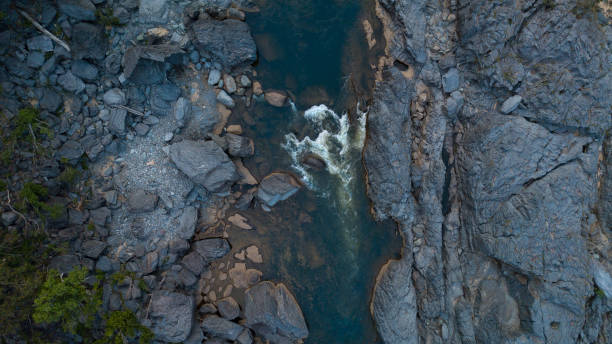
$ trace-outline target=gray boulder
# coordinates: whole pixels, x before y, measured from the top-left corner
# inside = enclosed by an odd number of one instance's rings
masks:
[[[252,64],[257,59],[256,46],[247,24],[238,20],[230,19],[219,21],[206,18],[196,21],[192,26],[192,31],[193,41],[200,54],[223,66],[225,70],[230,70],[233,68]]]
[[[77,94],[81,92],[85,89],[85,85],[83,81],[72,73],[69,71],[64,74],[58,77],[57,80],[58,84],[60,84],[64,90]]]
[[[225,256],[229,252],[231,248],[227,240],[220,238],[211,238],[194,242],[192,246],[199,255],[208,263],[221,258]]]
[[[233,108],[235,105],[235,103],[231,96],[226,92],[224,90],[220,90],[216,98],[218,102],[224,105],[229,108]]]
[[[510,97],[504,101],[500,109],[500,111],[504,114],[508,114],[515,110],[518,106],[522,100],[522,98],[519,94],[514,96]]]
[[[294,297],[284,284],[280,283],[276,285],[268,280],[257,284],[246,290],[245,295],[244,313],[245,325],[250,328],[261,337],[274,343],[292,342],[306,338],[309,333],[303,316],[300,308]]]
[[[74,255],[60,255],[62,256],[57,256],[53,258],[49,264],[49,269],[54,269],[61,273],[66,274],[73,270],[75,268],[79,266],[80,264],[78,257]]]
[[[78,159],[84,154],[84,148],[78,141],[70,140],[65,142],[58,151],[57,156],[61,159],[66,159],[70,161]]]
[[[263,202],[266,206],[271,207],[279,202],[287,199],[296,193],[301,187],[301,186],[294,177],[286,173],[272,173],[264,178],[261,182],[257,192],[257,197],[259,201]]]
[[[44,53],[53,51],[54,49],[53,43],[51,39],[44,35],[39,35],[31,38],[27,40],[26,45],[27,43],[28,50],[33,51],[39,51]]]
[[[105,242],[97,240],[89,240],[85,242],[84,242],[81,247],[81,251],[85,256],[93,259],[97,259],[104,250],[105,249],[107,245]]]
[[[171,145],[169,153],[171,159],[179,170],[180,170],[194,182],[201,185],[211,192],[225,192],[233,183],[239,179],[239,175],[234,164],[218,145],[212,141],[195,141],[186,140]]]
[[[211,337],[216,337],[232,341],[236,340],[239,335],[241,334],[244,329],[244,327],[240,325],[223,318],[219,317],[215,315],[207,315],[202,321],[200,325],[203,331]]]
[[[126,125],[127,111],[123,109],[112,108],[110,112],[109,126],[109,130],[114,133],[118,135],[123,135],[126,130]]]
[[[82,21],[92,21],[96,19],[96,14],[95,16],[96,9],[95,5],[88,0],[58,0],[58,7],[61,12],[77,20]]]
[[[181,342],[187,339],[191,332],[195,305],[193,297],[174,292],[164,291],[154,291],[151,297],[150,314],[152,321],[151,331],[155,334],[156,339],[168,342]]]
[[[63,101],[62,97],[58,93],[53,90],[49,88],[45,88],[43,91],[43,95],[40,100],[39,104],[42,109],[47,110],[51,112],[55,112],[59,108]]]

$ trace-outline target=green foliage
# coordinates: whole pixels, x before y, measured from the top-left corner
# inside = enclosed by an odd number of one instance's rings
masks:
[[[543,0],[544,7],[547,9],[552,9],[556,7],[556,5],[555,0]]]
[[[32,316],[35,322],[48,324],[53,323],[59,323],[64,331],[74,334],[76,334],[79,326],[90,328],[95,314],[98,308],[101,304],[101,299],[99,293],[87,289],[84,283],[87,272],[86,268],[72,270],[66,278],[54,270],[50,270],[39,294],[34,301],[35,309]]]
[[[49,252],[42,247],[45,237],[42,233],[33,233],[26,236],[23,231],[14,231],[3,229],[0,233],[0,338],[11,335],[18,335],[28,332],[31,336],[32,328],[28,325],[31,323],[30,316],[33,310],[33,303],[36,296],[44,279],[44,275],[41,271],[42,266],[47,260]]]
[[[65,211],[65,207],[60,204],[48,204],[44,202],[48,195],[48,189],[41,185],[31,182],[27,182],[23,187],[19,194],[20,200],[18,207],[22,210],[27,210],[29,205],[40,218],[43,218],[47,213],[51,219],[56,219],[61,218]]]
[[[88,229],[86,230],[93,231],[95,230],[95,224],[93,222],[89,222],[86,228]]]
[[[0,180],[0,192],[6,191],[8,186],[6,182],[2,180]]]
[[[81,175],[81,171],[71,166],[66,166],[59,176],[59,181],[70,187],[74,185],[77,182]]]
[[[95,342],[95,344],[123,344],[129,339],[139,337],[139,344],[148,344],[153,340],[154,336],[151,330],[140,324],[137,318],[131,310],[123,310],[121,311],[115,311],[109,314],[106,319],[106,327],[104,333],[104,337]]]
[[[98,9],[96,11],[96,17],[99,23],[106,27],[118,26],[122,26],[122,25],[119,20],[113,13],[113,9],[109,7]]]
[[[4,11],[0,11],[0,21],[3,21],[6,17],[6,13]]]
[[[601,289],[597,287],[595,287],[595,294],[600,297],[605,299],[606,298],[605,294],[602,289]]]
[[[39,118],[38,110],[31,108],[21,108],[13,119],[12,123],[12,129],[8,134],[4,136],[2,141],[3,145],[3,149],[0,153],[0,157],[4,163],[9,164],[13,158],[16,147],[25,145],[31,147],[36,155],[41,155],[45,154],[45,150],[38,144],[39,140],[44,136],[50,138],[54,135],[46,123]]]

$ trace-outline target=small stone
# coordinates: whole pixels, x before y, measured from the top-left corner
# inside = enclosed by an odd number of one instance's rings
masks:
[[[77,94],[81,92],[85,89],[85,85],[83,81],[79,78],[75,76],[72,72],[68,71],[68,72],[58,77],[57,82],[67,91]]]
[[[458,89],[459,87],[459,71],[455,68],[451,68],[442,78],[442,82],[443,88],[446,93],[450,93]]]
[[[106,247],[107,246],[105,242],[100,241],[96,240],[89,240],[82,244],[81,251],[86,257],[89,257],[95,259],[103,252]]]
[[[135,131],[137,135],[141,136],[145,136],[148,132],[150,128],[149,127],[148,125],[142,123],[138,123],[134,128]]]
[[[228,144],[228,152],[231,156],[238,157],[248,157],[254,155],[254,144],[252,140],[246,137],[228,133],[225,137]]]
[[[500,109],[503,114],[508,114],[514,111],[519,105],[523,98],[519,95],[515,95],[505,100]]]
[[[238,336],[242,333],[244,327],[235,323],[215,315],[208,315],[202,320],[201,325],[203,331],[211,336],[220,338],[232,341],[236,340]]]
[[[53,43],[50,38],[44,35],[39,35],[28,39],[27,44],[28,50],[33,51],[39,51],[44,53],[53,51],[54,49]]]
[[[84,150],[81,144],[78,141],[70,140],[63,144],[57,153],[58,157],[62,159],[73,160],[79,159],[83,154]]]
[[[122,90],[117,88],[113,88],[105,93],[103,97],[104,102],[105,104],[110,106],[115,105],[125,105],[126,103],[126,98],[125,94]]]
[[[263,94],[263,89],[261,83],[257,81],[256,81],[254,82],[253,83],[253,95],[254,93],[257,97],[258,96],[262,94]]]
[[[234,101],[229,94],[227,94],[224,90],[220,90],[216,98],[220,103],[228,107],[229,108],[233,108],[235,105]]]
[[[102,256],[97,262],[95,268],[103,272],[108,272],[112,271],[112,263],[108,257],[104,256]]]
[[[2,224],[5,226],[9,226],[14,224],[16,221],[18,217],[14,212],[3,212],[1,218]]]
[[[109,126],[109,130],[114,133],[120,135],[124,134],[126,129],[126,125],[127,111],[123,109],[119,109],[113,108],[110,113]]]
[[[231,75],[225,74],[223,77],[224,85],[224,89],[230,94],[231,94],[235,93],[237,89],[236,84],[234,79]]]
[[[98,77],[98,69],[93,65],[83,60],[74,60],[71,67],[71,72],[75,75],[85,80],[90,81],[95,81]]]
[[[229,125],[226,130],[229,133],[237,135],[241,135],[243,132],[241,125],[237,124],[233,125]]]
[[[96,19],[95,13],[96,9],[95,5],[88,0],[59,0],[58,3],[59,10],[63,13],[69,16],[78,20],[85,21],[92,21]]]
[[[208,78],[208,83],[210,86],[214,86],[215,85],[220,81],[221,77],[221,72],[218,70],[214,69],[210,71]]]
[[[245,75],[241,75],[240,78],[240,82],[241,86],[246,88],[251,86],[251,80]]]
[[[163,139],[164,139],[165,142],[169,142],[173,140],[174,134],[171,132],[169,132],[165,134]]]
[[[27,65],[30,67],[34,68],[38,68],[42,66],[44,64],[45,60],[43,53],[36,51],[29,53],[27,60]]]

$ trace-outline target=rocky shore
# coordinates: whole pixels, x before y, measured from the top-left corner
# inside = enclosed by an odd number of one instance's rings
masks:
[[[610,246],[610,140],[612,93],[610,12],[604,3],[576,1],[493,2],[489,1],[407,1],[379,0],[376,11],[385,27],[386,55],[380,59],[378,82],[368,120],[368,134],[364,157],[368,179],[368,189],[376,217],[394,219],[403,237],[402,259],[390,261],[380,270],[370,309],[384,343],[609,343],[612,337],[612,264]]]
[[[62,0],[38,2],[34,9],[25,0],[2,4],[2,45],[0,49],[1,108],[3,115],[3,150],[11,147],[10,158],[3,166],[2,213],[3,230],[19,232],[44,225],[50,241],[68,248],[50,259],[48,267],[65,274],[78,267],[86,267],[90,286],[100,282],[101,300],[99,315],[128,309],[152,332],[156,343],[220,343],[299,342],[309,335],[301,310],[291,291],[283,284],[260,280],[263,274],[257,268],[264,260],[257,246],[234,247],[227,230],[231,225],[245,230],[253,229],[239,212],[250,207],[270,208],[296,193],[302,186],[290,175],[279,171],[258,182],[241,161],[256,154],[252,140],[242,134],[241,126],[227,124],[234,106],[266,101],[275,106],[286,106],[286,96],[278,92],[264,92],[251,65],[257,60],[257,48],[245,21],[245,11],[257,10],[250,1],[119,1]],[[21,213],[36,210],[35,202],[19,211],[14,206],[26,185],[37,184],[44,193],[42,211],[60,203],[56,216],[29,220]],[[44,123],[45,131],[32,132],[32,147],[9,142],[9,134],[22,119],[25,108],[37,118],[27,125]],[[17,333],[1,333],[4,341],[23,343]],[[93,333],[104,333],[105,320],[95,323]],[[67,336],[60,342],[84,342],[79,336]],[[66,170],[74,176],[66,181]],[[31,25],[37,23],[46,33]]]

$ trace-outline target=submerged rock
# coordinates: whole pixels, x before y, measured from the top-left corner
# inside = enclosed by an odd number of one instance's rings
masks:
[[[185,140],[171,145],[169,151],[170,158],[178,168],[194,182],[201,185],[211,192],[221,192],[225,191],[236,181],[240,178],[235,166],[222,149],[214,141],[195,141]]]
[[[257,192],[257,198],[267,206],[271,207],[279,202],[287,199],[296,193],[302,187],[295,178],[289,174],[285,173],[272,173],[264,178],[261,182]]]
[[[245,324],[261,337],[274,343],[280,343],[291,342],[306,338],[309,333],[301,310],[295,298],[284,284],[280,283],[276,285],[269,281],[264,281],[246,290],[244,312]]]
[[[268,103],[269,104],[276,107],[282,107],[286,105],[287,101],[287,94],[281,91],[266,91],[264,94],[264,98]]]
[[[192,25],[192,31],[193,41],[200,54],[223,66],[225,70],[230,70],[234,68],[252,64],[257,58],[255,43],[251,35],[248,25],[242,21],[231,19],[221,21],[205,18],[197,21]]]

